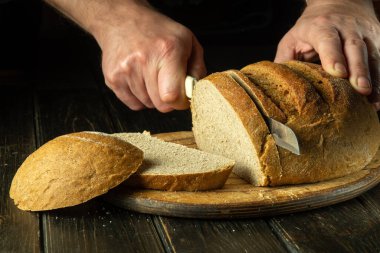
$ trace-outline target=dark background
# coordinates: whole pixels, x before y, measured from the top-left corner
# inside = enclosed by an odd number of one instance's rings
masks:
[[[257,60],[274,58],[277,43],[286,32],[294,23],[302,11],[305,1],[299,0],[275,1],[277,0],[257,1],[238,0],[230,1],[224,1],[181,0],[177,1],[163,0],[150,1],[157,9],[189,27],[195,33],[205,49],[205,58],[209,71],[215,71],[227,68],[236,68]],[[44,53],[44,47],[54,47],[58,51],[72,50],[80,52],[84,51],[99,55],[99,51],[94,40],[87,34],[56,11],[39,0],[6,0],[0,2],[0,29],[1,33],[0,48],[0,69],[29,69],[40,55]],[[62,59],[57,58],[57,67]]]

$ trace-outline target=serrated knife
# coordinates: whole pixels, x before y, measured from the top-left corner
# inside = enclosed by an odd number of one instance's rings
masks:
[[[264,119],[275,141],[276,145],[286,149],[293,153],[297,155],[301,154],[299,143],[296,135],[292,129],[284,124],[278,121],[271,118],[263,112],[263,109],[258,106],[257,107]],[[185,89],[186,95],[190,100],[192,97],[193,89],[196,84],[197,80],[191,76],[187,76],[185,80]],[[261,104],[254,101],[256,105]],[[255,100],[255,97],[251,97],[252,100]],[[240,82],[237,80],[233,77],[238,83]]]

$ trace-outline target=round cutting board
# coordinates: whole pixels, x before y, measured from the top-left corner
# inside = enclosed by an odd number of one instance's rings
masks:
[[[139,212],[160,215],[193,218],[235,218],[267,216],[308,210],[330,205],[353,198],[368,190],[380,182],[380,167],[377,160],[373,159],[376,163],[356,173],[340,178],[317,183],[276,187],[256,187],[239,178],[238,176],[231,174],[223,188],[218,190],[197,192],[172,192],[155,190],[133,189],[125,185],[121,185],[104,196],[106,200],[120,207]],[[154,135],[160,139],[185,145],[189,147],[196,147],[192,132],[174,132]]]

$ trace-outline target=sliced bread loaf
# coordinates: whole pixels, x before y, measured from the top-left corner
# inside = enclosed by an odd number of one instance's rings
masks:
[[[95,197],[105,193],[110,189],[118,185],[138,169],[143,159],[143,154],[141,150],[126,142],[110,136],[96,134],[88,132],[81,132],[61,136],[49,141],[38,149],[27,158],[18,170],[13,179],[10,190],[10,196],[18,207],[23,210],[37,211],[54,209],[77,205]]]
[[[232,170],[234,164],[233,160],[217,155],[211,154],[177,144],[163,141],[149,135],[150,134],[132,133],[120,133],[111,135],[132,144],[144,151],[144,160],[140,169],[125,182],[125,184],[141,188],[175,191],[195,191],[217,189],[223,186]]]
[[[299,62],[290,62],[285,65],[268,62],[259,62],[243,68],[242,72],[248,77],[249,81],[237,71],[213,74],[199,81],[195,87],[192,100],[193,130],[197,145],[202,149],[229,157],[236,160],[235,172],[243,178],[256,185],[278,185],[316,182],[346,175],[364,168],[375,154],[380,144],[380,125],[376,114],[366,98],[356,93],[346,80],[330,76],[318,65]],[[272,138],[253,103],[248,102],[250,96],[263,113],[284,123],[293,129],[299,139],[302,154],[297,156],[282,148],[261,149],[257,147],[266,147]],[[261,161],[260,150],[270,150],[270,163],[278,164],[275,170],[269,170],[259,162],[246,162],[248,161]],[[237,83],[245,89],[235,88]]]

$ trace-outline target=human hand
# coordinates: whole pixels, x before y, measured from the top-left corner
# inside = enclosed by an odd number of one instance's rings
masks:
[[[102,50],[102,67],[106,83],[121,101],[133,110],[139,110],[145,108],[156,108],[163,113],[176,109],[185,109],[189,107],[189,103],[185,95],[185,79],[187,74],[199,78],[206,76],[206,68],[203,59],[203,49],[192,32],[182,25],[155,11],[150,6],[137,2],[137,4],[129,5],[127,9],[121,8],[113,9],[112,15],[104,19],[102,24],[91,30]]]
[[[348,78],[355,90],[364,95],[369,95],[369,99],[377,110],[380,110],[380,24],[377,19],[372,4],[371,0],[358,1],[354,0],[309,0],[308,5],[303,13],[294,26],[282,39],[279,43],[275,60],[277,62],[282,62],[290,60],[294,60],[314,61],[318,56],[325,71],[337,77]]]

